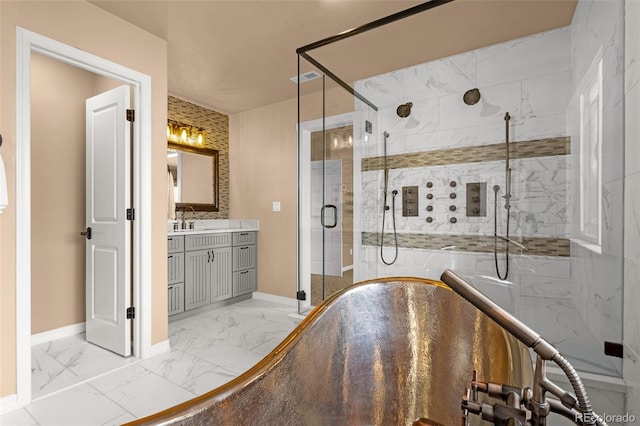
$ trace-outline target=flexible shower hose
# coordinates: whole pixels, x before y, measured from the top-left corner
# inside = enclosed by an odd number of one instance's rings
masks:
[[[383,252],[384,242],[385,220],[386,212],[387,208],[386,203],[386,195],[385,197],[385,206],[383,207],[382,230],[381,235],[380,250],[380,254],[382,262],[386,265],[391,265],[395,263],[397,259],[398,255],[398,245],[396,228],[395,213],[395,198],[398,192],[395,189],[392,193],[392,214],[393,228],[395,248],[395,254],[393,259],[391,262],[387,262],[384,257]],[[386,188],[384,193],[386,194]]]
[[[497,277],[501,280],[506,280],[508,276],[509,272],[509,223],[510,209],[511,208],[507,207],[506,234],[506,270],[503,278],[500,273],[500,269],[498,263],[498,255],[497,240],[498,236],[497,231],[497,221],[498,195],[499,186],[496,190],[494,186],[494,258]]]
[[[569,380],[578,401],[578,407],[583,416],[583,421],[581,422],[585,425],[590,425],[607,426],[607,423],[599,416],[593,412],[590,401],[585,388],[579,376],[574,368],[561,353],[557,353],[552,359],[563,371]]]

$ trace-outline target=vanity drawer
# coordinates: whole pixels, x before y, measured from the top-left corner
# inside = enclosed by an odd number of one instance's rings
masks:
[[[224,247],[231,246],[232,238],[231,233],[210,233],[208,234],[203,234],[189,235],[185,236],[185,251],[200,250],[204,249]]]
[[[233,247],[233,272],[244,269],[255,268],[257,259],[256,245],[245,245],[243,246]]]
[[[233,297],[248,293],[257,290],[257,272],[255,268],[239,271],[233,273]]]
[[[251,244],[255,244],[257,239],[257,232],[253,231],[249,231],[245,232],[233,232],[233,246]]]
[[[172,253],[185,251],[184,250],[184,236],[171,236],[167,238],[167,241],[168,253]]]

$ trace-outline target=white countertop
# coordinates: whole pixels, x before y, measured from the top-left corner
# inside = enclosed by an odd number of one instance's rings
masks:
[[[259,231],[259,220],[225,220],[227,219],[216,220],[210,219],[212,220],[198,220],[194,221],[194,229],[190,229],[174,231],[173,228],[173,221],[169,221],[167,227],[168,236],[173,236],[198,234],[221,233]]]
[[[185,230],[173,231],[168,232],[168,236],[188,235],[197,234],[225,233],[236,232],[241,232],[258,231],[258,228],[230,228],[208,229],[189,229]]]

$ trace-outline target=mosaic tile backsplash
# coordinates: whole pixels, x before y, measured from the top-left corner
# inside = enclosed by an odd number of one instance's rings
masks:
[[[215,111],[186,101],[173,96],[168,96],[168,119],[177,121],[182,123],[204,128],[207,134],[206,147],[219,150],[219,212],[195,212],[195,219],[228,219],[229,215],[229,119],[227,115]]]

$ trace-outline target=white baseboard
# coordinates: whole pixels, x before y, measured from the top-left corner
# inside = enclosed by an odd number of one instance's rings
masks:
[[[161,354],[170,352],[170,343],[169,339],[166,340],[161,342],[153,345],[150,348],[149,355],[148,353],[148,358],[150,358]]]
[[[298,303],[297,299],[280,296],[270,294],[261,292],[253,292],[252,297],[254,299],[262,300],[294,307],[297,307]]]
[[[3,415],[14,410],[18,408],[17,403],[17,395],[13,394],[0,398],[0,415]]]
[[[86,328],[86,323],[83,322],[55,329],[40,333],[34,334],[31,337],[31,344],[32,346],[75,335],[80,334],[85,332]]]

